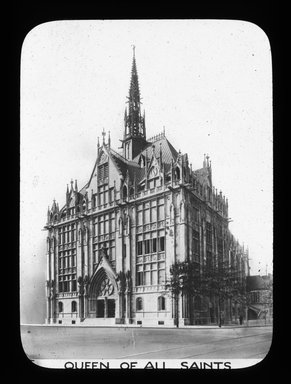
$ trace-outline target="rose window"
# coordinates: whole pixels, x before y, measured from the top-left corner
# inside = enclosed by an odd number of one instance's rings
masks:
[[[99,295],[106,296],[112,295],[114,288],[109,278],[105,278],[107,279],[103,280],[100,286],[99,293]]]

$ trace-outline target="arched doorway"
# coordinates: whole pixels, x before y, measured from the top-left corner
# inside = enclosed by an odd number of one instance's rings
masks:
[[[104,268],[100,268],[94,277],[89,290],[89,311],[90,317],[105,318],[112,318],[116,317],[115,311],[116,307],[116,292],[115,283],[113,279],[108,276]]]

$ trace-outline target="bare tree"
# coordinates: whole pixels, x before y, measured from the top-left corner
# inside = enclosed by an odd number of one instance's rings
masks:
[[[202,268],[198,263],[186,261],[187,262],[177,262],[170,267],[170,278],[167,284],[173,296],[175,305],[175,315],[177,328],[179,325],[179,296],[187,296],[191,299],[187,301],[189,306],[190,324],[193,320],[193,302],[192,297],[198,294],[210,298],[216,298],[218,306],[218,324],[220,328],[222,324],[221,308],[224,302],[229,299],[234,299],[245,306],[246,298],[245,277],[236,269],[232,267],[226,262],[221,262],[216,265],[207,262]]]

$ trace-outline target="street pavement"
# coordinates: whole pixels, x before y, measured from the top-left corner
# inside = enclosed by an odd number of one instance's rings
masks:
[[[179,329],[173,328],[148,328],[122,327],[78,327],[21,325],[21,332],[22,345],[27,356],[31,359],[140,359],[189,359],[193,358],[200,359],[239,359],[252,358],[263,359],[269,351],[272,339],[272,326],[260,327],[190,328],[183,328]]]

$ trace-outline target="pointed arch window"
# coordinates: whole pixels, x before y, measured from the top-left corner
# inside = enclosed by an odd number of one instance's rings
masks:
[[[211,247],[212,243],[212,228],[211,223],[207,222],[206,223],[206,244]]]
[[[139,159],[139,162],[138,162],[141,168],[145,167],[145,158],[142,154]]]
[[[136,300],[136,310],[139,311],[143,310],[143,299],[140,297],[139,296]]]
[[[128,195],[127,191],[127,187],[128,186],[124,185],[122,190],[123,192],[123,200],[127,200],[127,193]]]
[[[134,194],[134,189],[135,188],[131,187],[129,192],[130,196],[133,196]]]
[[[180,168],[177,166],[175,169],[175,177],[177,181],[180,180]]]
[[[61,302],[58,302],[58,309],[59,313],[63,312],[63,302],[59,301]]]
[[[166,309],[166,301],[164,296],[159,296],[158,299],[158,311],[161,311]]]
[[[77,302],[76,301],[72,301],[71,306],[71,312],[77,312]]]
[[[159,175],[159,171],[157,167],[155,166],[153,166],[150,170],[149,175],[149,179],[151,178],[155,178]]]
[[[192,248],[193,260],[197,262],[199,262],[200,250],[200,239],[199,232],[193,229],[192,230]]]

